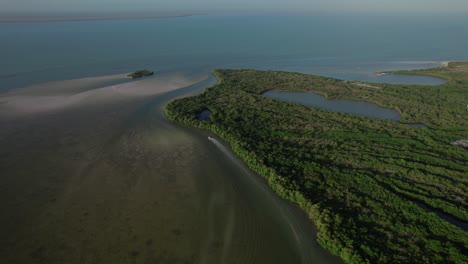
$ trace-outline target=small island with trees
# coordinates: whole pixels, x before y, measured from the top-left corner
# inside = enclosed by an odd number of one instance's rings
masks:
[[[150,76],[154,75],[154,73],[153,71],[145,70],[137,70],[139,71],[135,71],[127,76],[133,79],[141,78],[143,77]]]
[[[318,242],[332,253],[338,255],[347,263],[468,263],[468,150],[450,143],[468,139],[468,121],[466,107],[468,100],[468,63],[450,63],[445,67],[413,71],[403,71],[397,73],[435,76],[447,80],[444,84],[435,86],[379,84],[380,89],[372,88],[373,84],[359,85],[335,79],[290,72],[247,70],[214,70],[219,83],[196,96],[176,100],[167,105],[164,112],[171,120],[211,131],[226,141],[235,153],[254,171],[263,177],[278,195],[297,204],[307,213],[318,229]],[[350,114],[328,111],[304,105],[267,98],[262,93],[272,89],[285,91],[316,92],[333,99],[348,99],[371,102],[386,107],[396,109],[401,113],[401,122],[410,123],[415,122],[427,124],[426,130],[386,120],[373,119]],[[211,112],[210,118],[200,119],[200,113]]]

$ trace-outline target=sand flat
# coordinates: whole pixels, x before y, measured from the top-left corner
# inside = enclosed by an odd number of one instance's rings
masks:
[[[60,94],[65,95],[74,94],[79,92],[83,92],[89,90],[126,82],[127,82],[131,79],[127,77],[128,73],[123,73],[119,74],[107,75],[64,80],[54,81],[43,83],[36,84],[24,87],[16,88],[9,91],[2,95],[58,95]]]
[[[188,76],[178,73],[173,73],[159,76],[154,78],[149,78],[96,88],[91,88],[110,81],[125,80],[125,75],[114,75],[79,79],[55,82],[30,86],[6,94],[0,98],[0,116],[11,115],[40,113],[50,111],[55,111],[71,107],[79,107],[113,102],[138,97],[151,96],[189,86],[206,79],[207,75],[201,76]]]

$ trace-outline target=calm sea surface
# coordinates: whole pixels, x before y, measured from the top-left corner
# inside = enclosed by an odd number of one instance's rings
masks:
[[[12,117],[1,105],[11,98],[5,92],[13,93],[21,87],[52,81],[123,73],[145,68],[157,71],[157,75],[147,80],[146,85],[164,75],[191,76],[205,76],[214,68],[250,68],[295,71],[361,81],[427,84],[435,85],[443,82],[436,78],[386,75],[378,77],[373,72],[397,69],[408,69],[439,66],[441,61],[468,59],[468,17],[406,17],[322,15],[206,15],[181,18],[43,23],[0,23],[0,205],[2,209],[0,216],[0,263],[329,263],[341,263],[316,244],[314,227],[303,212],[293,205],[278,198],[259,177],[248,170],[228,149],[207,139],[208,133],[168,122],[162,112],[164,105],[175,98],[196,93],[217,82],[213,77],[194,85],[163,94],[134,97],[107,98],[101,93],[93,93],[97,84],[70,89],[63,98],[73,95],[87,102],[49,111],[24,113]],[[46,84],[22,93],[21,102],[51,102],[51,93],[62,93],[58,87],[51,88]],[[102,97],[84,97],[90,93]]]
[[[45,23],[0,23],[0,87],[4,89],[54,79],[66,79],[132,71],[137,68],[149,68],[162,71],[209,71],[214,68],[244,67],[298,71],[349,79],[390,82],[394,81],[424,83],[430,83],[431,79],[404,77],[396,80],[391,76],[375,77],[372,72],[393,69],[405,69],[432,66],[441,61],[467,59],[468,33],[468,17],[405,17],[326,15],[206,15],[179,18],[159,19]]]

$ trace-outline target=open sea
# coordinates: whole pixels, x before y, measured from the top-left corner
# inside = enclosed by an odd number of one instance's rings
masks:
[[[348,79],[392,82],[391,78],[374,76],[373,72],[394,69],[408,69],[433,66],[442,61],[468,59],[468,17],[406,16],[398,17],[390,16],[308,15],[226,15],[199,15],[190,17],[150,19],[41,23],[0,23],[0,86],[2,90],[55,79],[68,79],[133,71],[139,68],[147,68],[159,71],[194,71],[207,72],[214,68],[252,68],[297,71]],[[415,79],[419,83],[425,83],[431,80]]]

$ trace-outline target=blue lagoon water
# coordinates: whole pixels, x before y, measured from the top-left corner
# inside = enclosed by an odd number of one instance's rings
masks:
[[[440,61],[468,59],[468,17],[406,17],[294,14],[267,14],[255,15],[213,14],[179,18],[42,23],[0,23],[0,204],[3,212],[0,216],[0,256],[4,263],[304,263],[341,263],[338,259],[321,248],[316,241],[316,230],[304,212],[275,195],[261,178],[251,172],[227,149],[208,140],[208,133],[170,123],[161,111],[170,100],[197,93],[217,80],[207,74],[214,68],[248,68],[295,71],[344,79],[377,82],[428,84],[435,85],[442,83],[440,79],[418,76],[374,75],[381,71],[440,66]],[[48,83],[54,81],[127,73],[139,69],[156,70],[156,76],[138,82],[104,77],[98,83],[112,86],[99,89],[89,80]],[[165,80],[184,88],[162,94],[150,93]],[[22,108],[13,115],[5,110],[4,104]],[[125,91],[113,82],[129,84]],[[184,79],[205,80],[193,85]]]
[[[310,92],[290,92],[270,91],[263,94],[264,96],[275,99],[307,105],[330,111],[354,114],[366,117],[379,119],[390,120],[397,122],[400,118],[400,114],[395,110],[379,106],[373,103],[349,100],[329,100],[324,96]]]

